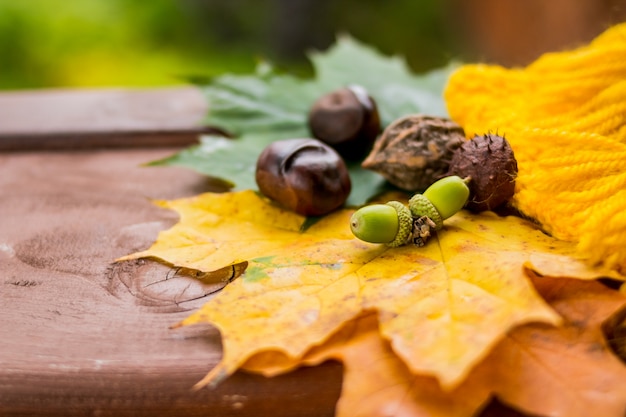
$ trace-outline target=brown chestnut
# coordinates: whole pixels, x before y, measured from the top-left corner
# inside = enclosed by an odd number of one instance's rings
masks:
[[[369,152],[381,129],[380,119],[376,103],[363,87],[354,85],[336,90],[321,97],[314,103],[309,112],[308,119],[309,128],[313,136],[334,148],[345,158],[351,160],[360,160]]]
[[[351,183],[346,164],[338,153],[330,147],[316,139],[289,139],[274,142],[265,148],[259,156],[256,167],[256,181],[262,193],[287,208],[300,214],[308,216],[318,216],[326,214],[338,208],[344,204],[351,190]]]

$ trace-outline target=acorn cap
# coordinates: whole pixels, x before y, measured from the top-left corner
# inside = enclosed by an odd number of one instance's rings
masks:
[[[401,246],[407,243],[410,238],[412,232],[413,222],[412,214],[408,207],[400,202],[396,201],[390,201],[385,204],[392,207],[396,210],[398,217],[398,231],[396,236],[394,240],[386,244],[391,247],[396,247]]]
[[[432,220],[436,224],[435,230],[440,230],[443,226],[443,220],[441,216],[436,208],[427,197],[422,194],[415,194],[409,201],[409,208],[411,213],[414,218],[420,218],[426,216]]]

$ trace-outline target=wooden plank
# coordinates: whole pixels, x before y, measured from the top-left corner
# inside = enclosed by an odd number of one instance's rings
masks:
[[[208,325],[172,330],[168,328],[205,302],[207,298],[186,302],[192,291],[203,291],[196,281],[186,278],[167,279],[170,268],[151,261],[112,263],[118,257],[148,247],[160,232],[176,222],[176,214],[152,205],[150,199],[167,199],[193,195],[208,190],[205,179],[194,172],[174,167],[139,167],[145,162],[166,156],[175,149],[134,150],[101,150],[97,152],[17,152],[0,154],[0,302],[2,313],[0,328],[0,416],[48,415],[69,416],[91,415],[108,416],[331,416],[340,391],[341,366],[330,363],[273,379],[239,373],[215,389],[192,390],[192,385],[217,363],[221,354],[220,338],[216,330]]]
[[[53,90],[8,92],[0,93],[0,151],[55,149],[70,149],[163,146],[185,146],[196,142],[199,134],[208,133],[222,133],[215,129],[202,125],[207,109],[207,105],[200,91],[193,87],[181,87],[152,90],[128,89],[96,90]]]

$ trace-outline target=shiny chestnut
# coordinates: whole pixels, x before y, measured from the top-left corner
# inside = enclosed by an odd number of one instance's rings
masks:
[[[351,160],[360,160],[369,152],[381,129],[381,125],[377,106],[374,100],[363,87],[354,85],[336,90],[321,97],[315,101],[308,114],[308,123],[310,131],[314,137],[326,143],[335,149],[345,158]]]
[[[306,216],[318,216],[326,214],[338,208],[344,204],[351,190],[351,182],[345,162],[335,150],[316,139],[289,139],[274,142],[265,148],[259,156],[256,167],[256,182],[263,194],[291,210]]]

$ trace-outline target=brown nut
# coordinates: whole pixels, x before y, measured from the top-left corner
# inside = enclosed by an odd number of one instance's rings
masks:
[[[517,163],[511,146],[504,137],[493,134],[476,136],[462,145],[455,153],[450,163],[448,174],[471,178],[469,184],[471,195],[466,205],[467,209],[477,212],[495,209],[507,202],[514,195],[516,178],[518,170]]]
[[[297,213],[308,216],[318,216],[326,214],[338,208],[344,204],[351,190],[351,183],[348,171],[344,161],[337,152],[325,144],[315,139],[289,139],[273,142],[263,150],[258,159],[256,169],[256,182],[263,194],[279,203],[283,206]]]
[[[372,151],[362,163],[362,167],[379,173],[392,184],[407,191],[422,191],[439,179],[445,176],[452,156],[465,140],[464,130],[457,124],[449,119],[418,114],[406,116],[396,120],[386,128],[381,136],[376,142]]]
[[[308,116],[309,127],[313,136],[334,148],[345,158],[351,160],[360,160],[369,152],[381,129],[380,120],[376,103],[363,87],[357,85],[336,90],[319,98],[313,105]]]

